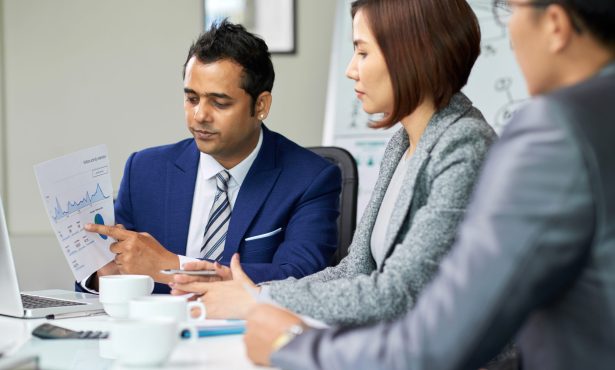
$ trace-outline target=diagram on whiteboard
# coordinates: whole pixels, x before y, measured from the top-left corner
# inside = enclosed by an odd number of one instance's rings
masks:
[[[495,90],[500,93],[505,94],[507,99],[507,103],[499,108],[493,120],[492,125],[497,132],[500,132],[506,124],[520,107],[524,105],[527,99],[514,99],[511,91],[511,87],[513,82],[512,78],[504,77],[495,81]]]
[[[479,21],[481,29],[481,55],[484,57],[494,56],[502,46],[503,48],[503,44],[508,42],[507,30],[498,23],[495,18],[492,9],[492,3],[489,1],[469,1]]]
[[[113,259],[113,255],[109,250],[109,245],[114,241],[106,236],[87,232],[83,229],[86,223],[114,225],[113,192],[106,146],[101,145],[45,162],[35,166],[35,172],[43,200],[52,226],[67,261],[77,281],[81,281]]]
[[[523,106],[528,97],[526,85],[515,60],[507,28],[498,23],[493,13],[491,1],[485,0],[468,0],[479,21],[481,29],[481,54],[476,62],[467,85],[463,90],[473,102],[476,107],[480,110],[496,132],[500,133],[518,109]]]

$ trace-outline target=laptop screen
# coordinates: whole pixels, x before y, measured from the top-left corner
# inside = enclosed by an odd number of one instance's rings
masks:
[[[1,196],[0,198],[0,295],[2,298],[0,301],[0,314],[14,316],[23,316],[23,310],[17,278],[14,262],[11,249],[7,224]]]

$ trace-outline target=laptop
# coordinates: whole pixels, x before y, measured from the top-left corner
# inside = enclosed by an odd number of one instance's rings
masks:
[[[8,229],[1,199],[0,197],[0,315],[24,318],[56,318],[78,316],[86,316],[100,314],[104,312],[97,295],[76,292],[65,290],[46,290],[27,292],[20,292],[10,244]]]

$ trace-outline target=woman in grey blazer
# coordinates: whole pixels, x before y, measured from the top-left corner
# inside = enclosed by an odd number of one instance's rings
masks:
[[[356,231],[348,255],[338,265],[298,280],[293,278],[265,284],[259,294],[293,311],[332,324],[355,324],[394,319],[413,307],[421,291],[434,275],[442,258],[449,250],[485,155],[496,136],[480,113],[460,91],[465,84],[480,49],[480,33],[475,15],[464,0],[438,1],[421,0],[421,11],[404,5],[402,10],[390,6],[392,2],[358,0],[352,6],[355,52],[347,70],[347,76],[355,81],[355,89],[365,111],[369,113],[385,112],[384,120],[371,124],[377,128],[387,128],[400,121],[403,127],[392,138],[387,146],[376,186]],[[242,318],[254,301],[244,290],[243,285],[252,283],[243,273],[235,256],[230,272],[225,267],[215,266],[222,276],[234,278],[228,281],[215,283],[194,282],[194,277],[176,276],[173,293],[200,292],[207,307],[209,318]],[[212,268],[205,262],[197,262],[184,268]],[[403,27],[398,23],[400,10],[405,20]]]

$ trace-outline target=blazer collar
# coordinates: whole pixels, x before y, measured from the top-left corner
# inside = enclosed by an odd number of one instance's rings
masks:
[[[171,249],[184,252],[187,243],[192,205],[200,152],[197,147],[195,142],[191,141],[189,145],[177,156],[176,160],[167,162],[167,173],[164,194],[165,199],[164,230],[166,242]]]
[[[463,93],[459,92],[452,97],[448,105],[433,115],[428,124],[417,146],[417,151],[421,150],[429,153],[438,141],[440,136],[448,129],[448,127],[465,114],[472,108],[472,103]]]
[[[400,192],[390,219],[386,234],[385,245],[387,252],[385,256],[389,255],[410,211],[416,181],[428,162],[431,151],[442,134],[456,121],[472,107],[471,101],[462,93],[456,93],[447,106],[433,115],[420,139],[416,149],[411,159],[404,177],[404,184]],[[397,165],[409,146],[409,140],[406,132],[403,128],[393,137],[400,146],[391,157],[394,165],[390,165],[387,174],[387,184],[389,183]]]
[[[258,155],[251,167],[239,191],[229,224],[228,232],[222,259],[222,261],[229,261],[232,256],[238,249],[249,227],[274,186],[281,172],[277,159],[278,152],[276,135],[270,131],[263,124],[263,142]]]
[[[200,152],[194,140],[191,140],[190,144],[179,154],[177,158],[173,163],[173,164],[180,172],[189,173],[193,171],[196,173],[198,166],[200,156]]]

